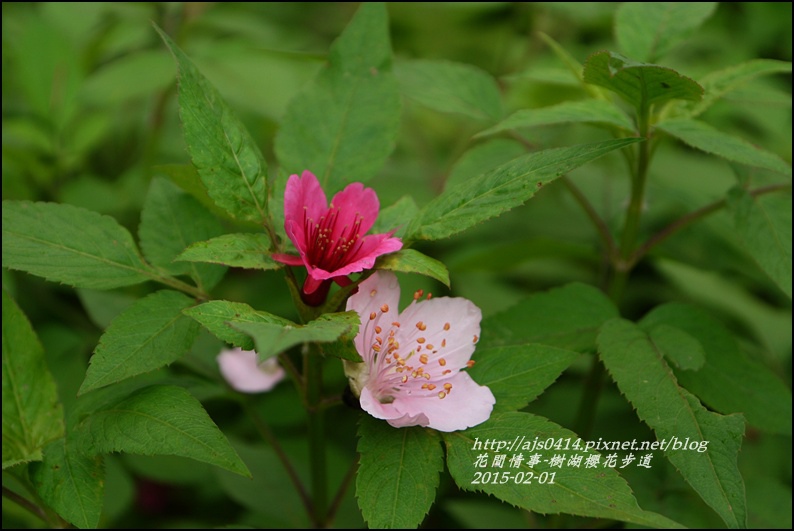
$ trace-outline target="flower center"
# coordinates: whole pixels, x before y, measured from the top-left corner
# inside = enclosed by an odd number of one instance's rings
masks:
[[[352,225],[348,224],[342,225],[339,219],[339,210],[332,203],[329,210],[317,221],[307,217],[304,207],[304,232],[308,243],[307,258],[311,265],[329,272],[337,270],[349,262],[349,257],[354,256],[362,246],[361,225],[363,218],[360,213],[356,212]]]

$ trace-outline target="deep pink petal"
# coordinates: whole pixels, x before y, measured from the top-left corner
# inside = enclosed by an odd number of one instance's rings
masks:
[[[291,220],[302,227],[304,220],[304,212],[307,217],[316,221],[327,212],[328,206],[326,195],[316,177],[310,171],[304,171],[301,177],[292,174],[288,180],[285,191],[284,204],[285,228]]]
[[[346,226],[352,226],[355,222],[357,216],[361,218],[360,228],[357,234],[362,235],[369,231],[376,220],[379,212],[379,202],[377,195],[373,189],[364,187],[362,183],[350,183],[346,188],[335,195],[331,202],[331,207],[339,210],[337,226],[341,233]]]
[[[378,271],[362,282],[358,288],[358,292],[348,298],[346,309],[355,311],[359,314],[361,321],[359,332],[354,340],[355,347],[366,363],[372,364],[375,352],[372,348],[375,341],[377,327],[381,330],[381,334],[386,334],[392,327],[391,323],[395,321],[398,315],[400,292],[398,280],[393,273]]]
[[[277,358],[271,358],[259,365],[256,351],[248,351],[237,348],[224,350],[216,357],[221,373],[232,388],[245,393],[256,393],[268,391],[284,378],[285,374],[284,370],[278,363]]]
[[[305,265],[304,261],[301,257],[287,254],[278,253],[274,253],[270,256],[276,261],[288,265],[294,266],[298,266]]]
[[[333,271],[327,271],[318,268],[313,274],[317,279],[323,279],[346,275],[371,269],[379,256],[400,250],[403,244],[399,238],[390,237],[388,234],[379,234],[375,235],[367,235],[363,239],[361,250],[353,255],[345,265]]]
[[[423,415],[429,419],[428,426],[439,431],[449,432],[459,430],[463,430],[486,421],[490,416],[496,400],[488,387],[479,385],[465,372],[459,372],[447,381],[453,386],[443,399],[436,396],[399,396],[391,405],[394,409],[393,415],[398,415],[412,417]],[[435,391],[442,392],[444,388],[439,385]]]

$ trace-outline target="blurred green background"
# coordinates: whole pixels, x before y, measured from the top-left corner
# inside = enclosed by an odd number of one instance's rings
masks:
[[[184,185],[172,166],[189,163],[179,124],[173,59],[151,26],[153,21],[170,34],[239,114],[277,173],[272,144],[288,102],[323,66],[328,48],[356,11],[358,3],[2,3],[3,198],[69,203],[111,215],[135,234],[150,179],[165,175]],[[473,141],[472,136],[495,123],[494,118],[449,114],[421,105],[421,91],[400,73],[400,63],[412,59],[441,59],[474,65],[496,77],[503,96],[501,118],[518,109],[542,107],[585,96],[584,91],[539,35],[543,32],[562,44],[580,63],[596,50],[617,50],[612,31],[616,3],[565,3],[454,2],[388,4],[396,72],[404,93],[401,131],[395,151],[382,172],[371,183],[385,207],[409,193],[421,207],[451,182],[467,179],[525,151],[524,143],[539,149],[607,139],[605,131],[585,125],[531,129],[520,141],[507,137]],[[107,458],[107,498],[102,527],[198,527],[237,523],[258,526],[307,525],[285,490],[286,480],[271,451],[256,444],[257,435],[233,403],[219,398],[220,390],[196,378],[192,388],[253,470],[262,467],[254,482],[181,459],[113,455]],[[556,182],[523,207],[451,239],[417,248],[449,265],[454,294],[472,299],[488,317],[533,292],[577,280],[600,286],[605,270],[595,231],[563,186]],[[692,301],[716,313],[744,339],[744,348],[773,367],[791,384],[791,303],[732,241],[730,217],[721,213],[669,240],[634,272],[623,312],[633,319],[659,303],[674,300]],[[112,317],[154,286],[144,285],[111,292],[76,290],[3,269],[3,284],[30,318],[45,347],[64,405],[73,404],[92,350]],[[696,80],[706,73],[757,57],[791,61],[791,3],[721,3],[711,19],[662,63]],[[650,171],[644,231],[657,230],[681,215],[722,197],[737,182],[733,167],[723,161],[667,141],[660,147]],[[702,120],[791,160],[791,76],[757,78],[710,109]],[[751,526],[791,524],[791,478],[790,439],[750,434],[743,449],[749,504],[766,509],[751,513]],[[562,519],[529,518],[491,499],[463,497],[450,482],[442,482],[442,498],[425,522],[425,527],[563,525]],[[613,154],[570,174],[614,231],[618,229],[628,193],[628,175],[623,159]],[[296,318],[281,273],[232,270],[212,295]],[[276,429],[299,464],[306,458],[302,411],[293,390],[286,384],[252,402]],[[644,508],[660,511],[689,525],[721,525],[702,505],[687,509],[688,496],[659,508],[646,501],[661,483],[674,492],[680,482],[661,466],[652,477],[629,478]],[[570,427],[578,397],[575,369],[537,402],[533,410]],[[222,344],[205,333],[185,360],[151,378],[181,377],[184,384],[195,374],[217,373],[213,360]],[[328,425],[335,426],[332,486],[339,482],[355,452],[355,415],[336,409]],[[604,399],[596,424],[613,429],[633,413],[615,391]],[[37,525],[37,521],[3,499],[3,527]],[[448,289],[423,277],[402,276],[405,297],[420,287],[441,296]],[[350,489],[335,525],[363,526]],[[339,367],[328,371],[328,388],[343,388],[344,378]],[[756,186],[777,178],[756,171],[751,177]],[[229,231],[241,229],[225,219]]]

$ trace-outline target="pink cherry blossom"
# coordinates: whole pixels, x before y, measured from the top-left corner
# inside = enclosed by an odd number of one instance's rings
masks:
[[[238,391],[245,393],[257,393],[269,391],[285,377],[285,370],[280,366],[276,357],[270,358],[259,364],[256,352],[252,350],[244,350],[240,348],[223,350],[217,357],[221,373],[231,387]]]
[[[469,299],[444,297],[418,301],[420,294],[415,295],[415,300],[402,313],[398,312],[400,289],[394,273],[378,271],[360,284],[358,292],[348,299],[347,309],[356,311],[362,321],[354,343],[364,363],[345,362],[345,368],[353,393],[359,396],[362,409],[396,427],[419,425],[446,432],[465,429],[488,420],[496,400],[488,387],[477,384],[464,369],[473,365],[471,358],[480,334],[481,311]]]
[[[365,235],[375,222],[379,211],[379,202],[375,191],[358,183],[352,183],[334,196],[329,207],[326,196],[317,179],[310,171],[304,171],[301,177],[291,174],[286,186],[284,208],[286,233],[298,251],[299,257],[283,254],[274,254],[273,258],[285,264],[305,266],[308,274],[303,287],[304,302],[311,305],[320,305],[325,299],[332,279],[343,285],[349,283],[346,275],[372,268],[378,256],[399,250],[402,246],[401,239],[392,237],[392,233]]]

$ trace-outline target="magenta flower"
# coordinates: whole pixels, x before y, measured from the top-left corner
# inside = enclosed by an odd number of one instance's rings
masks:
[[[393,427],[424,426],[446,432],[465,429],[484,422],[491,414],[495,399],[489,388],[477,384],[464,369],[473,365],[471,358],[479,338],[481,311],[468,299],[443,297],[416,302],[422,294],[415,295],[415,301],[402,312],[398,313],[400,290],[396,276],[389,272],[377,272],[359,285],[358,292],[348,299],[347,310],[354,310],[360,315],[361,325],[354,342],[357,350],[363,359],[363,363],[344,362],[353,393],[359,396],[361,407],[374,417],[387,420]]]
[[[304,302],[316,306],[324,302],[332,279],[343,285],[349,284],[346,275],[372,268],[377,257],[401,249],[402,243],[399,238],[391,237],[393,233],[365,235],[375,222],[379,211],[379,202],[375,191],[358,183],[353,183],[335,195],[329,208],[325,194],[317,179],[310,171],[304,171],[301,177],[291,175],[286,186],[284,205],[285,229],[287,234],[299,253],[299,257],[283,254],[274,254],[273,259],[289,265],[305,266],[308,274],[302,290]]]
[[[245,393],[257,393],[269,391],[285,377],[285,370],[280,366],[276,357],[270,358],[259,364],[256,352],[252,350],[244,350],[240,348],[224,349],[217,357],[221,373],[229,385],[236,390]]]

